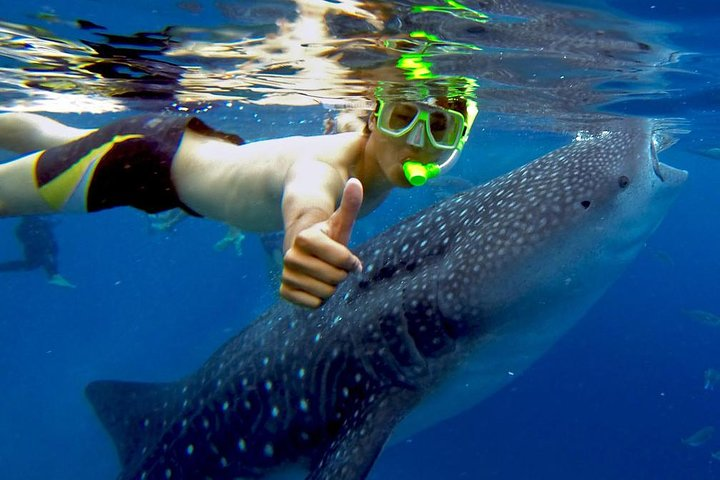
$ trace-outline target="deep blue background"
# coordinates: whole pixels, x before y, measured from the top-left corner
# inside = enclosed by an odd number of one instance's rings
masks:
[[[690,132],[660,158],[691,173],[686,189],[636,261],[581,322],[553,350],[507,388],[469,412],[384,451],[371,478],[416,479],[455,478],[510,479],[720,479],[720,461],[712,460],[709,453],[720,450],[720,434],[705,445],[691,449],[680,440],[708,424],[720,429],[720,391],[703,390],[703,370],[720,367],[720,328],[698,323],[681,312],[700,308],[720,315],[720,226],[720,161],[691,153],[696,148],[718,147],[718,24],[720,7],[714,2],[612,2],[640,18],[673,24],[678,30],[671,37],[681,52],[693,52],[682,64],[696,69],[697,75],[678,74],[670,78],[668,99],[651,102],[627,102],[613,107],[622,112],[688,118]],[[243,256],[213,250],[212,245],[226,233],[223,226],[194,218],[181,223],[173,234],[150,233],[145,215],[125,209],[85,216],[63,216],[57,229],[62,273],[79,287],[71,290],[48,286],[41,272],[2,275],[0,283],[0,477],[10,479],[109,479],[118,472],[113,447],[82,396],[83,386],[92,379],[172,380],[195,369],[216,347],[274,301],[274,285],[268,280],[263,251],[256,237],[248,235]],[[475,183],[529,160],[567,140],[557,136],[477,129],[455,173]],[[303,113],[310,120],[303,124],[284,111],[268,113],[256,120],[248,110],[208,114],[209,123],[252,139],[291,133],[319,133],[322,112]],[[358,226],[357,242],[435,197],[428,192],[396,192],[384,207]],[[152,10],[153,2],[144,2],[143,15],[112,16],[112,24],[168,25],[168,18]],[[0,220],[0,260],[20,254],[12,232],[17,219]],[[60,118],[81,127],[93,125],[111,118],[68,115]],[[61,8],[68,18],[88,16],[72,3]],[[82,2],[96,5],[107,16],[120,7],[104,2]],[[5,2],[7,20],[26,21]],[[160,10],[171,2],[154,2]]]

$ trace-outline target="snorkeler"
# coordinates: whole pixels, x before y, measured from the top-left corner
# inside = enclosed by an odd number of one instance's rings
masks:
[[[42,268],[46,272],[49,283],[59,286],[72,288],[76,287],[58,273],[58,248],[53,229],[56,223],[50,218],[42,216],[24,216],[15,228],[15,235],[22,247],[24,256],[22,260],[9,261],[0,263],[0,272],[23,271],[29,271]]]
[[[297,136],[244,143],[240,137],[216,131],[196,117],[147,115],[124,118],[99,129],[75,129],[33,114],[0,114],[0,146],[21,153],[34,148],[47,148],[0,165],[0,216],[24,215],[55,212],[92,212],[119,206],[132,206],[151,214],[178,207],[191,214],[221,221],[247,232],[284,231],[284,256],[280,295],[293,303],[314,308],[330,297],[350,272],[362,269],[361,262],[347,247],[354,221],[377,207],[394,187],[408,188],[420,184],[452,166],[466,141],[477,110],[466,89],[453,89],[438,95],[423,94],[401,100],[378,98],[376,107],[362,131],[313,136]]]

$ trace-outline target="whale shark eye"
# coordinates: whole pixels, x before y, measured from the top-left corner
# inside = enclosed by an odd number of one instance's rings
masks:
[[[590,207],[591,203],[589,200],[585,200],[580,202],[583,208],[588,209]]]
[[[625,177],[624,175],[619,177],[618,182],[619,186],[624,189],[625,188],[629,185],[630,181],[630,180],[626,175]]]

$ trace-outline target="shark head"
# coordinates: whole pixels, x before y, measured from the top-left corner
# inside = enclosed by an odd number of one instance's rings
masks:
[[[521,304],[537,312],[542,303],[549,304],[548,295],[570,298],[592,291],[596,296],[600,285],[608,285],[636,255],[650,234],[656,229],[687,178],[688,173],[659,162],[656,152],[662,148],[662,137],[655,132],[652,121],[642,119],[623,119],[604,126],[603,130],[593,134],[579,134],[572,143],[545,155],[508,174],[450,200],[442,207],[419,217],[418,222],[428,222],[438,237],[433,245],[445,245],[444,267],[437,283],[439,306],[446,315],[460,319],[475,318],[481,321],[503,321],[502,311]],[[541,299],[538,304],[517,301],[534,297]]]
[[[427,233],[438,237],[431,248],[445,245],[443,254],[438,256],[432,251],[424,257],[429,264],[441,258],[426,281],[434,283],[437,294],[437,308],[460,325],[478,330],[480,347],[473,346],[455,373],[400,425],[395,438],[402,438],[431,424],[473,406],[505,385],[513,378],[508,372],[520,373],[545,352],[583,315],[634,258],[661,221],[687,178],[688,173],[659,162],[656,154],[665,144],[650,120],[624,119],[609,124],[596,134],[579,134],[574,141],[484,185],[468,191],[419,216],[414,222],[428,224]],[[413,282],[422,283],[417,274]]]

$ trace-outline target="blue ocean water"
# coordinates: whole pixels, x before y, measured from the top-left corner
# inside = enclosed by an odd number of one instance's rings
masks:
[[[695,448],[680,441],[706,425],[720,429],[720,385],[714,390],[704,389],[703,371],[720,367],[720,327],[696,321],[683,312],[699,310],[720,314],[720,226],[720,160],[696,152],[719,147],[717,124],[720,99],[718,91],[720,7],[714,1],[634,1],[630,6],[618,0],[608,4],[636,18],[673,27],[669,38],[677,51],[686,53],[677,72],[664,75],[666,94],[652,99],[628,97],[607,108],[618,113],[686,119],[679,143],[660,155],[664,162],[690,171],[689,184],[636,261],[570,333],[530,369],[518,376],[512,384],[475,408],[383,451],[370,477],[374,479],[680,479],[720,479],[720,462],[710,455],[720,450],[720,434]],[[186,219],[171,232],[153,232],[144,213],[118,209],[87,216],[64,215],[56,229],[62,274],[78,287],[66,290],[47,284],[42,271],[1,275],[0,284],[0,454],[1,478],[31,480],[43,478],[84,480],[116,477],[118,465],[114,448],[82,394],[85,384],[99,378],[155,381],[176,379],[198,367],[218,346],[275,301],[275,285],[271,282],[259,238],[248,234],[240,256],[231,249],[216,252],[212,245],[224,236],[226,227],[199,219]],[[458,175],[477,183],[525,162],[567,141],[566,135],[510,129],[485,127],[474,133],[457,170]],[[206,111],[207,122],[250,139],[322,131],[323,112],[249,107],[241,111]],[[64,18],[84,17],[122,29],[158,29],[175,22],[189,24],[186,17],[171,18],[143,13],[167,9],[166,2],[144,2],[144,10],[123,10],[119,4],[94,3],[98,12],[78,11],[72,2],[52,8]],[[358,228],[355,242],[361,241],[432,200],[424,193],[398,192]],[[17,219],[0,219],[0,256],[4,259],[21,255],[13,232]],[[2,2],[4,21],[27,22],[26,12],[47,9],[43,2]],[[95,126],[114,115],[54,114],[58,118],[81,127]],[[192,16],[192,24],[217,25],[218,18]],[[172,10],[177,15],[190,15],[189,10]]]

